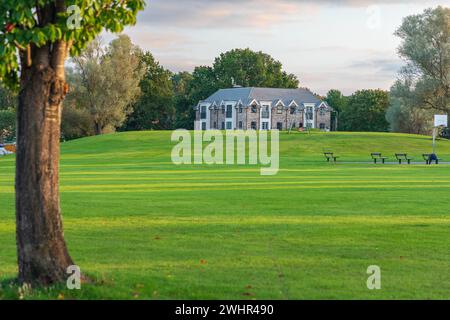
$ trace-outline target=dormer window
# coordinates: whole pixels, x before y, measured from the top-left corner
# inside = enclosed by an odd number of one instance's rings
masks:
[[[281,105],[280,104],[277,108],[277,114],[282,114],[283,112],[283,106]]]
[[[252,105],[251,108],[251,112],[253,113],[257,113],[257,109],[256,105]]]

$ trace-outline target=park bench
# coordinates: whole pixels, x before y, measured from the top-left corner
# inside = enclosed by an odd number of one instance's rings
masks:
[[[402,159],[403,160],[407,161],[408,164],[410,164],[412,159],[414,159],[410,157],[405,153],[396,153],[395,156],[399,163],[400,164],[402,163]]]
[[[377,164],[377,161],[380,160],[384,165],[386,158],[387,160],[387,157],[383,157],[382,154],[378,152],[373,152],[375,153],[371,153],[371,156],[374,161],[374,164]]]
[[[331,159],[335,162],[338,160],[336,159],[340,157],[336,156],[335,156],[333,152],[324,152],[324,155],[327,160],[327,162],[330,162]]]
[[[437,158],[437,157],[435,154],[433,158],[432,155],[433,154],[422,154],[423,158],[426,162],[426,164],[431,164],[433,160],[434,162],[435,160],[436,164],[439,164],[439,161],[443,159]]]

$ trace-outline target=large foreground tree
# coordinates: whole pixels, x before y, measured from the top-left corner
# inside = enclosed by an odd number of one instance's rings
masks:
[[[21,283],[35,283],[45,285],[65,281],[67,267],[74,264],[65,244],[60,210],[59,177],[60,128],[62,103],[68,90],[65,78],[65,62],[68,56],[77,54],[104,29],[115,32],[120,32],[126,24],[135,24],[137,12],[145,6],[144,0],[106,0],[102,1],[88,0],[9,0],[0,2],[0,80],[9,86],[20,89],[17,117],[16,200],[16,231],[19,273],[18,278]]]

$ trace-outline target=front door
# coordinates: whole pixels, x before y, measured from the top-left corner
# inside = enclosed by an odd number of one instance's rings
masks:
[[[269,126],[269,122],[267,121],[262,121],[261,126],[261,130],[268,130]]]

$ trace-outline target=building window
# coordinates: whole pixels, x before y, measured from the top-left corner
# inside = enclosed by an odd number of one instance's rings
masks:
[[[201,106],[201,110],[200,117],[202,119],[206,119],[206,106]]]
[[[239,121],[238,126],[239,129],[243,129],[243,122],[241,121]]]
[[[252,106],[251,108],[251,112],[253,113],[257,113],[257,107],[256,106]]]
[[[241,107],[239,107],[239,113],[242,113],[243,112],[243,108]]]
[[[262,130],[268,130],[268,122],[264,121],[262,123]]]
[[[291,115],[295,114],[295,109],[296,111],[295,107],[291,107],[290,109],[290,113]]]
[[[325,123],[320,123],[319,127],[321,130],[325,130],[326,126],[325,127]]]
[[[277,122],[277,128],[278,130],[282,130],[283,124],[282,126],[282,122]]]
[[[224,130],[225,128],[225,122],[222,121],[221,125],[221,129]]]
[[[256,124],[255,120],[254,122],[253,120],[251,123],[251,128],[252,130],[256,130],[257,129]]]
[[[226,110],[226,118],[232,118],[232,105],[227,105]]]
[[[214,120],[213,124],[213,128],[216,129],[217,129],[217,124]]]
[[[282,106],[278,106],[277,109],[277,114],[282,114],[283,112],[283,107]]]
[[[311,107],[307,107],[306,110],[306,119],[309,120],[313,120],[313,108]]]
[[[202,130],[206,130],[206,122],[202,122]]]
[[[232,129],[232,122],[231,121],[227,121],[226,125],[226,129],[228,130]]]
[[[303,123],[301,121],[299,124],[299,128],[303,128]]]
[[[325,116],[325,109],[324,108],[320,108],[319,114],[321,115],[319,116]]]
[[[269,119],[270,111],[269,113],[269,108],[268,106],[264,106],[262,111],[261,114],[261,118],[265,119]]]
[[[225,112],[225,106],[222,106],[221,109],[222,110],[222,114],[226,113]]]

